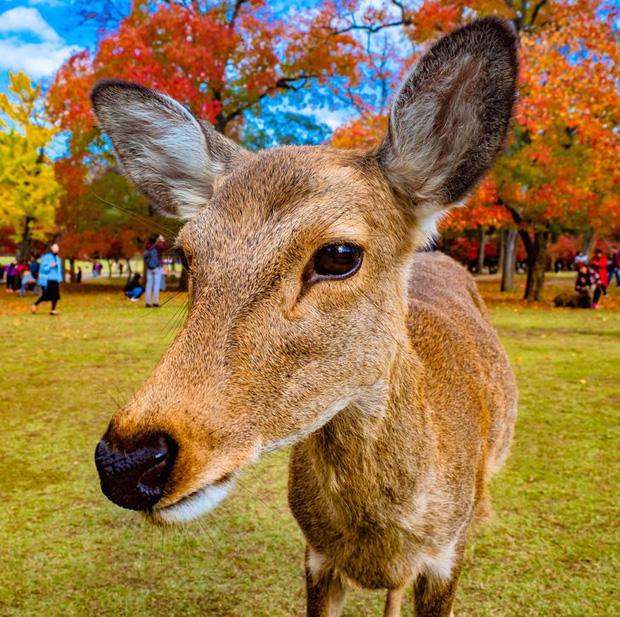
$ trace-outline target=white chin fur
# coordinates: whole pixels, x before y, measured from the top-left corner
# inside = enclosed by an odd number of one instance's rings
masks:
[[[230,480],[222,484],[207,486],[190,496],[174,504],[152,512],[151,517],[155,522],[166,524],[181,524],[191,521],[208,512],[220,503],[227,495],[234,484],[234,480]]]

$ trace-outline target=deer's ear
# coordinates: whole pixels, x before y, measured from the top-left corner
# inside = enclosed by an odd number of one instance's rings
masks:
[[[247,153],[241,147],[201,122],[179,103],[167,96],[136,84],[113,80],[98,82],[91,94],[91,102],[101,128],[108,134],[125,173],[141,192],[147,196],[158,213],[168,216],[189,219],[196,215],[212,196],[215,178],[230,170],[235,160]]]
[[[400,86],[390,114],[388,131],[377,152],[385,173],[394,187],[411,199],[421,217],[431,215],[465,199],[501,152],[511,117],[516,94],[517,61],[515,36],[506,23],[496,18],[487,18],[476,21],[453,32],[440,40],[426,53]]]

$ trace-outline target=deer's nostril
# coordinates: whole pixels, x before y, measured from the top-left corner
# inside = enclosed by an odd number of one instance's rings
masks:
[[[135,448],[128,451],[119,451],[109,447],[103,439],[96,447],[95,460],[101,483],[102,491],[110,500],[122,507],[135,510],[149,510],[162,498],[166,482],[175,460],[177,449],[176,443],[167,435],[156,435],[150,437]]]
[[[166,472],[167,466],[167,456],[163,456],[163,460],[144,472],[140,477],[138,487],[144,487],[149,490],[156,489],[161,485],[161,481]]]

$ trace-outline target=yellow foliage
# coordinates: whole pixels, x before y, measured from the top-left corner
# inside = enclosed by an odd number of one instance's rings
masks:
[[[0,119],[0,227],[12,228],[16,242],[31,238],[44,240],[55,228],[55,215],[61,189],[56,180],[52,161],[46,156],[45,151],[53,139],[55,131],[46,118],[40,86],[33,87],[30,80],[25,73],[10,74],[10,96],[0,92],[0,111],[10,119],[8,123]]]

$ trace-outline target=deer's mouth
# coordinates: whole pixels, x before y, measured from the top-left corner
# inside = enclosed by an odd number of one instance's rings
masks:
[[[181,498],[173,503],[164,506],[156,507],[147,514],[148,519],[153,523],[165,526],[181,525],[191,521],[212,510],[227,496],[234,484],[235,474],[231,473],[224,476],[216,482],[205,486]]]

